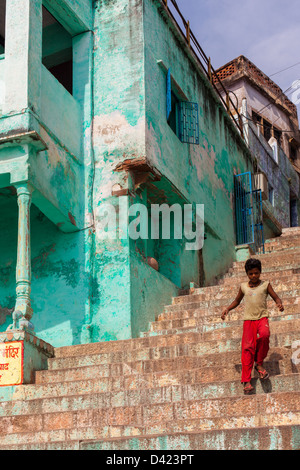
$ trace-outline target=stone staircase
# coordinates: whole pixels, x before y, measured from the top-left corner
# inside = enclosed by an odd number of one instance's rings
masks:
[[[270,373],[269,380],[261,381],[253,374],[254,394],[244,395],[240,379],[240,348],[242,328],[242,305],[231,312],[227,323],[220,319],[221,310],[235,298],[239,283],[245,278],[244,262],[237,262],[216,286],[195,289],[193,294],[176,297],[146,332],[136,339],[56,348],[54,358],[49,360],[49,370],[36,372],[36,384],[15,387],[10,401],[0,402],[0,449],[45,450],[223,450],[239,450],[300,449],[300,363],[300,355],[293,347],[300,338],[300,228],[283,229],[282,237],[266,241],[266,254],[259,256],[263,266],[262,279],[270,279],[275,290],[283,300],[285,311],[279,313],[273,301],[269,300],[271,337],[270,349],[265,365]]]

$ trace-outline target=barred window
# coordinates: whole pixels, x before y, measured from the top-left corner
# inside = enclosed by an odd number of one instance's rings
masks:
[[[187,102],[181,101],[179,104],[179,137],[181,141],[186,143],[193,144],[199,144],[199,126],[198,107],[198,103]]]
[[[182,101],[176,94],[176,90],[172,89],[171,74],[170,68],[168,70],[167,75],[166,98],[166,109],[167,121],[172,130],[178,137],[182,143],[194,144],[199,145],[199,121],[198,104],[186,101]]]

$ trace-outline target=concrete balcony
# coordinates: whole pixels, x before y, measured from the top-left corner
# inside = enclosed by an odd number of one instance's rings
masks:
[[[71,232],[82,230],[85,225],[86,194],[85,189],[85,156],[87,155],[91,137],[89,131],[90,106],[85,100],[86,95],[91,96],[89,87],[91,78],[89,62],[92,49],[92,36],[87,27],[80,22],[73,21],[68,40],[71,47],[72,72],[71,77],[71,87],[64,86],[60,74],[51,73],[56,66],[60,67],[61,63],[52,63],[59,52],[52,46],[50,58],[52,62],[48,67],[43,64],[43,36],[44,19],[42,0],[6,0],[5,54],[0,56],[0,189],[5,188],[17,196],[18,212],[17,260],[16,271],[16,303],[12,316],[13,322],[7,329],[22,329],[33,331],[31,299],[31,227],[30,208],[32,203],[52,222],[63,232]],[[48,5],[52,12],[69,17],[61,6],[61,2],[51,0]],[[55,18],[48,12],[46,24],[51,27]],[[73,12],[70,2],[64,2],[71,16]],[[61,42],[57,37],[55,46]],[[88,7],[91,2],[84,2]]]
[[[80,102],[80,87],[76,88],[76,99],[43,64],[42,37],[42,1],[22,0],[24,14],[19,13],[23,10],[17,1],[18,10],[16,10],[15,0],[7,0],[5,55],[0,55],[0,188],[18,184],[26,181],[32,186],[32,202],[54,223],[63,231],[68,232],[80,229],[83,225],[81,204],[80,203],[83,173],[83,124],[84,116],[82,102]],[[75,47],[72,54],[76,54]],[[75,43],[79,43],[78,38]]]

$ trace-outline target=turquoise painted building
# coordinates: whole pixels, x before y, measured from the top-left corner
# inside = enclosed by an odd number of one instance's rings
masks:
[[[0,332],[10,328],[34,328],[35,335],[55,346],[137,337],[181,289],[189,287],[190,282],[208,286],[225,272],[236,258],[236,243],[234,197],[234,175],[253,170],[253,158],[236,124],[226,109],[210,79],[210,62],[205,72],[190,44],[191,38],[189,28],[183,34],[162,0],[7,0],[1,3],[0,110]],[[137,214],[127,212],[135,204],[143,205],[149,214],[151,205],[204,206],[205,240],[202,249],[186,250],[186,240],[175,236],[178,220],[170,218],[170,237],[131,237],[129,229],[131,222],[138,224]]]

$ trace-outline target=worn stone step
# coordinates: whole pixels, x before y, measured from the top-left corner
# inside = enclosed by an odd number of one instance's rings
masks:
[[[49,359],[49,369],[62,369],[95,365],[103,363],[124,362],[129,362],[141,360],[149,360],[165,358],[172,358],[180,356],[196,356],[206,354],[210,352],[218,353],[222,353],[239,349],[241,338],[235,338],[224,340],[220,340],[202,341],[203,335],[198,333],[185,333],[187,334],[164,336],[160,335],[142,339],[155,340],[160,340],[164,346],[156,346],[125,351],[119,351],[104,353],[58,358]],[[291,332],[280,333],[271,335],[270,342],[270,346],[290,347],[294,341],[298,340],[299,336],[299,331],[289,331]]]
[[[15,443],[11,445],[5,446],[0,444],[0,450],[9,451],[19,451],[23,450],[32,451],[71,451],[80,450],[80,445],[84,442],[74,440],[74,441],[57,441],[37,443],[27,444],[26,443],[20,444]],[[86,440],[85,442],[96,442],[94,441]]]
[[[167,450],[174,451],[189,451],[204,450],[300,450],[300,426],[294,426],[279,426],[259,427],[248,429],[243,428],[188,432],[157,435],[147,436],[149,435],[130,437],[96,440],[89,439],[82,441],[77,440],[71,441],[47,442],[29,444],[27,443],[17,445],[5,446],[1,446],[2,449],[9,450],[92,450],[115,451],[163,451]],[[180,460],[180,464],[185,464],[190,461],[187,455],[185,460]],[[154,457],[149,459],[152,464],[157,461]]]
[[[213,315],[203,316],[198,316],[192,311],[186,311],[184,317],[181,315],[175,316],[170,319],[164,320],[160,320],[154,323],[156,326],[154,330],[156,329],[162,334],[162,332],[170,332],[164,334],[170,334],[171,331],[178,329],[181,333],[185,332],[185,329],[192,329],[196,326],[202,326],[202,332],[206,332],[221,328],[226,328],[232,326],[243,325],[243,317],[237,311],[231,311],[227,317],[227,320],[223,321],[220,316]],[[292,313],[275,311],[269,318],[269,321],[281,321],[299,319],[300,315],[299,313]],[[143,336],[147,336],[152,334],[152,331],[142,333]],[[161,323],[163,327],[166,326],[166,329],[162,329],[156,324]]]
[[[179,308],[174,309],[170,308],[157,316],[157,321],[171,320],[174,319],[181,319],[193,317],[201,319],[202,317],[206,324],[222,322],[223,326],[225,327],[228,321],[243,320],[244,307],[242,304],[235,309],[230,311],[226,322],[221,321],[221,314],[224,309],[224,306],[215,307],[214,309],[208,308],[186,308],[183,306]],[[268,310],[270,318],[274,318],[278,315],[284,313],[284,315],[297,315],[299,312],[299,304],[289,304],[285,303],[284,306],[285,309],[284,312],[280,312],[274,303]]]
[[[100,408],[57,412],[20,416],[12,416],[0,418],[0,426],[1,446],[10,445],[15,442],[22,443],[43,442],[50,440],[65,440],[103,438],[120,436],[156,434],[217,429],[232,429],[238,427],[254,428],[260,426],[274,426],[287,425],[294,426],[300,424],[300,391],[293,391],[247,396],[201,399],[181,402],[147,405],[132,407]],[[57,439],[57,433],[62,432],[63,439]],[[97,437],[92,437],[93,432],[98,433]],[[88,436],[85,432],[89,429]]]
[[[68,371],[68,381],[63,374],[54,378],[55,382],[33,385],[19,386],[10,401],[0,403],[0,416],[16,414],[26,414],[56,411],[62,403],[65,410],[78,407],[109,406],[130,406],[143,403],[184,400],[191,396],[192,391],[194,397],[202,397],[243,394],[240,384],[241,365],[236,354],[236,363],[230,366],[222,364],[206,365],[205,361],[191,362],[188,358],[184,361],[177,361],[178,367],[174,367],[175,363],[165,361],[160,366],[162,371],[148,373],[142,370],[141,364],[137,364],[136,369],[115,370],[115,375],[101,369],[101,366]],[[257,387],[257,392],[293,390],[299,388],[299,373],[296,379],[298,366],[291,364],[291,355],[285,351],[281,354],[271,352],[265,361],[265,365],[271,377],[270,381],[266,381]],[[253,370],[253,377],[257,377],[257,373]],[[79,396],[84,397],[79,402]],[[186,366],[190,368],[188,372]]]
[[[225,283],[226,284],[221,283],[216,285],[196,288],[191,292],[188,290],[174,298],[175,299],[180,297],[184,299],[186,296],[199,295],[204,295],[204,299],[207,296],[208,299],[219,296],[224,297],[228,295],[228,293],[231,298],[234,294],[232,285]],[[295,274],[292,276],[281,276],[279,279],[271,280],[271,284],[276,292],[280,292],[285,290],[294,289],[298,288],[300,284],[300,274]],[[236,286],[236,291],[238,291],[239,285]],[[246,283],[247,278],[243,279]]]
[[[201,356],[183,356],[170,359],[166,358],[160,359],[118,363],[105,364],[67,369],[39,371],[36,374],[36,384],[43,384],[72,381],[88,380],[98,377],[101,381],[106,378],[111,379],[111,385],[114,389],[118,387],[129,389],[135,389],[139,387],[160,387],[166,385],[182,383],[196,383],[203,375],[202,370],[210,368],[232,368],[240,373],[241,367],[240,360],[241,352],[238,350],[221,354],[209,354]],[[291,361],[293,352],[290,348],[271,347],[265,363],[271,373],[275,375],[280,374],[289,374],[298,372],[299,366],[297,366]],[[20,389],[24,386],[19,386],[13,394],[12,399],[18,399],[19,394],[25,393]]]
[[[190,370],[193,377],[189,377],[185,370],[172,372],[171,376],[158,374],[138,374],[117,379],[112,377],[99,377],[95,379],[71,381],[40,385],[35,387],[29,386],[20,388],[11,401],[0,402],[0,417],[55,412],[60,408],[64,411],[69,411],[81,409],[135,406],[182,401],[203,398],[219,398],[233,396],[244,395],[240,381],[241,373],[241,363],[234,366],[228,367],[213,366]],[[270,393],[300,390],[299,383],[300,374],[295,372],[283,375],[278,372],[279,361],[266,360],[265,365],[270,375],[270,379],[263,381],[259,380],[256,371],[253,371],[253,377],[252,382],[255,388],[254,393]],[[280,367],[285,367],[281,362]],[[285,368],[290,368],[288,363]]]
[[[42,400],[27,401],[28,409],[21,415],[1,416],[0,421],[0,436],[14,432],[17,425],[25,431],[49,431],[55,429],[56,415],[60,415],[60,425],[63,429],[67,421],[70,423],[74,416],[88,412],[99,412],[105,424],[110,425],[117,424],[143,426],[166,420],[196,419],[200,417],[243,416],[265,410],[269,402],[273,400],[273,409],[277,405],[278,411],[287,411],[288,403],[280,407],[279,403],[284,404],[285,398],[289,398],[290,404],[290,411],[299,411],[300,403],[300,390],[279,392],[261,395],[241,396],[232,396],[201,398],[197,396],[198,390],[190,390],[190,399],[186,395],[183,399],[172,400],[157,394],[155,404],[142,397],[142,404],[124,405],[118,405],[115,398],[110,394],[111,400],[103,401],[103,394],[98,394],[83,396],[75,403],[74,397],[66,397],[64,411],[57,411],[57,403],[60,398]],[[42,406],[38,407],[39,401]]]
[[[268,277],[271,283],[274,279],[279,279],[283,276],[291,276],[295,274],[300,274],[300,264],[298,260],[297,262],[288,266],[281,266],[278,262],[278,266],[274,266],[262,268],[262,274],[264,277]],[[219,282],[219,284],[223,284],[229,280],[233,283],[234,282],[238,283],[239,282],[246,282],[248,279],[246,275],[244,268],[236,269],[229,269],[228,271],[222,278]]]
[[[284,228],[282,230],[282,237],[287,236],[289,236],[300,235],[300,227],[298,226],[294,227],[290,227]]]
[[[229,301],[236,296],[239,288],[239,286],[233,294],[232,288],[228,288],[220,289],[210,290],[206,292],[195,292],[189,295],[173,297],[172,304],[186,304],[190,302],[202,301],[219,300],[224,300]],[[287,284],[282,284],[277,283],[276,285],[272,283],[272,287],[279,296],[283,298],[294,297],[292,296],[299,297],[300,295],[300,279],[298,280],[291,281]],[[268,297],[269,301],[272,298]]]
[[[187,318],[181,318],[170,320],[162,320],[151,323],[149,331],[141,333],[141,336],[145,337],[153,335],[157,333],[165,335],[178,333],[179,334],[186,332],[198,332],[205,333],[213,330],[238,326],[239,327],[243,327],[243,319],[232,320],[227,317],[227,321],[223,321],[220,317],[217,322],[215,318],[209,317],[211,321],[207,321],[207,317],[189,317]],[[289,314],[283,314],[277,311],[278,315],[269,318],[269,322],[278,321],[287,321],[300,319],[300,313]],[[300,306],[298,311],[300,312]]]
[[[227,320],[223,321],[220,317],[215,322],[213,321],[217,319],[213,316],[208,318],[212,321],[207,321],[207,317],[192,317],[185,319],[181,319],[181,318],[173,320],[158,321],[151,323],[151,327],[150,331],[144,332],[144,335],[148,335],[157,332],[168,331],[171,335],[172,331],[180,333],[185,331],[186,328],[195,328],[195,332],[203,333],[205,334],[210,333],[216,330],[222,330],[226,336],[229,329],[239,327],[239,330],[243,325],[243,318],[238,318],[237,320],[227,317]],[[290,322],[299,321],[300,313],[289,314],[285,312],[281,312],[277,311],[278,315],[276,315],[269,317],[271,332],[273,328],[277,329],[277,324],[284,323],[290,326]],[[206,334],[204,338],[208,337]]]
[[[280,266],[268,267],[266,268],[262,267],[262,277],[268,277],[271,283],[274,280],[279,279],[283,277],[289,276],[300,273],[300,267],[298,262],[297,265],[289,266],[284,266],[278,267]],[[242,270],[234,270],[231,268],[229,268],[228,272],[222,276],[218,282],[218,284],[223,284],[225,280],[231,279],[231,281],[235,280],[237,283],[241,277],[243,279],[246,281],[248,280],[245,270],[241,269]]]
[[[173,451],[218,450],[300,450],[300,426],[274,426],[272,427],[260,427],[248,429],[241,428],[189,433],[178,433],[155,436],[147,436],[131,438],[122,438],[110,440],[88,441],[79,444],[78,449],[83,450],[100,450],[113,451],[118,450],[123,451],[129,449],[133,451],[144,451],[142,450],[162,451],[167,449]],[[181,461],[179,462],[184,464],[190,460]],[[154,457],[152,463],[157,461]]]
[[[213,383],[214,387],[206,387],[213,397],[225,393],[229,395],[236,394],[242,394],[242,390],[239,385],[241,370],[241,364],[230,365],[217,365],[189,370],[189,375],[184,368],[180,370],[170,368],[169,375],[159,373],[139,373],[133,370],[125,370],[124,374],[114,375],[104,375],[104,371],[99,367],[84,368],[80,373],[74,374],[72,380],[65,380],[62,373],[60,381],[33,385],[19,386],[10,401],[0,403],[0,416],[16,414],[29,414],[35,411],[47,413],[57,409],[60,398],[64,397],[63,403],[66,410],[66,403],[75,401],[75,408],[78,401],[78,396],[88,396],[91,403],[97,402],[97,406],[129,406],[144,403],[181,400],[190,396],[189,387],[193,387],[195,397],[202,397],[206,388],[199,384],[208,383]],[[265,360],[265,366],[273,380],[267,382],[263,388],[257,387],[260,393],[265,390],[281,391],[289,389],[296,389],[295,372],[297,368],[290,364],[291,359],[286,353],[284,357],[271,356]],[[257,378],[257,373],[253,370],[253,376]],[[280,375],[280,380],[272,378]],[[283,370],[289,375],[282,375]],[[285,382],[285,389],[281,383]],[[93,371],[96,375],[90,376]],[[87,403],[86,407],[93,406]],[[68,409],[73,409],[69,404]],[[97,399],[94,397],[101,394]]]
[[[299,249],[300,245],[300,238],[298,237],[291,237],[286,239],[276,240],[277,239],[267,241],[265,244],[265,254],[274,253],[278,253],[287,250]]]
[[[300,245],[287,248],[284,251],[274,252],[270,255],[269,253],[259,254],[251,256],[251,258],[259,259],[262,264],[262,268],[265,266],[277,266],[279,261],[283,265],[288,264],[295,261],[300,258]],[[237,261],[232,264],[232,268],[241,267],[243,270],[245,266],[245,261]]]
[[[276,270],[277,274],[282,271],[290,269],[296,269],[300,267],[300,256],[297,250],[297,254],[291,254],[287,259],[286,255],[282,254],[281,257],[277,254],[276,258],[274,254],[270,255],[272,259],[261,260],[262,264],[262,273],[265,275],[275,270]],[[244,275],[246,274],[245,267],[245,262],[235,262],[232,266],[224,276],[225,277],[242,274]],[[270,256],[269,254],[264,256]]]
[[[238,292],[236,290],[231,298],[224,298],[209,300],[197,300],[197,296],[189,296],[189,301],[183,302],[173,303],[169,305],[165,305],[164,310],[165,312],[169,311],[173,311],[185,309],[199,308],[208,309],[214,309],[222,307],[223,309],[231,304],[235,298]],[[285,305],[300,304],[300,299],[299,290],[297,290],[295,296],[295,291],[286,291],[281,293],[280,297],[285,308]],[[269,295],[267,298],[267,307],[269,310],[275,307],[277,308],[275,302]],[[242,308],[244,304],[243,299],[240,305]]]

